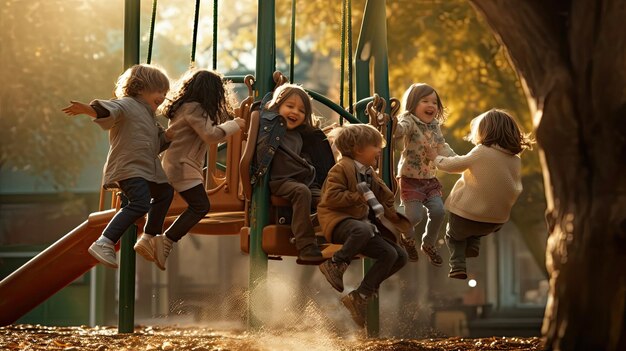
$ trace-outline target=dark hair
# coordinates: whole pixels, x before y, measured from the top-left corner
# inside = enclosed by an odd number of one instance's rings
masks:
[[[519,154],[525,149],[531,149],[534,141],[529,134],[523,133],[514,118],[504,110],[496,109],[492,109],[474,118],[471,122],[470,127],[471,131],[467,139],[476,145],[481,144],[488,146],[496,144],[514,154]]]
[[[299,96],[303,103],[305,111],[304,113],[305,117],[304,124],[308,126],[315,126],[315,121],[313,120],[311,98],[305,90],[301,86],[294,84],[283,84],[274,91],[272,98],[267,104],[266,109],[277,112],[282,104],[293,95]]]
[[[195,102],[199,103],[203,110],[203,117],[211,119],[216,124],[220,124],[226,121],[233,114],[232,105],[233,94],[228,82],[224,82],[222,75],[216,72],[207,70],[191,70],[186,73],[181,80],[180,86],[172,100],[165,107],[164,112],[165,116],[170,119],[174,117],[179,108],[184,104],[190,102]]]

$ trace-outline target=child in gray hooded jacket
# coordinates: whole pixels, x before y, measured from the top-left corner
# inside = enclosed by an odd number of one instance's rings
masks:
[[[71,105],[63,109],[65,113],[72,116],[82,114],[90,115],[100,127],[109,131],[110,148],[104,168],[103,188],[120,188],[128,202],[113,218],[104,230],[99,239],[90,246],[89,253],[106,266],[114,268],[118,267],[114,246],[128,227],[147,213],[148,216],[142,237],[135,246],[135,250],[147,259],[153,259],[152,239],[162,232],[164,220],[173,197],[173,191],[161,166],[159,155],[169,144],[164,132],[155,120],[155,111],[162,104],[169,89],[169,79],[162,70],[150,65],[135,65],[124,72],[118,79],[115,93],[117,98],[110,100],[93,100],[89,105],[76,101],[71,101]]]

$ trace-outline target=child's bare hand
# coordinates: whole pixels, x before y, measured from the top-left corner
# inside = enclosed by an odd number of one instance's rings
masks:
[[[429,160],[434,161],[438,154],[436,146],[434,147],[430,145],[425,145],[426,155],[426,156]]]
[[[94,111],[92,107],[86,104],[76,101],[70,101],[70,105],[62,109],[62,111],[68,115],[73,116],[83,114],[89,115],[93,115]]]
[[[246,121],[244,119],[237,117],[233,119],[234,120],[240,128],[240,129],[244,129],[246,125]]]
[[[176,133],[173,128],[169,128],[167,129],[166,129],[164,133],[165,133],[166,138],[171,141],[172,140],[175,138],[176,134]]]

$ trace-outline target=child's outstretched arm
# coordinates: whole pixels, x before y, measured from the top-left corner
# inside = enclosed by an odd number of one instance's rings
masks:
[[[70,116],[73,116],[83,114],[87,115],[93,118],[97,118],[97,113],[95,109],[91,106],[87,104],[81,102],[70,100],[70,105],[62,109],[63,112]]]
[[[191,115],[186,115],[188,122],[202,140],[208,144],[216,143],[244,128],[245,126],[245,120],[238,117],[232,120],[229,120],[219,125],[214,125],[211,121]]]
[[[471,164],[474,163],[479,156],[478,147],[476,147],[469,152],[468,154],[460,156],[455,156],[447,157],[439,155],[436,149],[432,147],[426,146],[426,155],[428,159],[432,160],[437,168],[448,173],[461,173],[470,167]]]
[[[440,128],[440,126],[437,126],[437,135],[436,139],[437,145],[437,149],[438,155],[440,155],[446,157],[456,156],[457,155],[455,151],[450,147],[448,143],[446,143]]]

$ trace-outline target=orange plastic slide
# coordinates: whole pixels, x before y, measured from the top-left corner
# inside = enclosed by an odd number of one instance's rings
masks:
[[[115,209],[92,213],[87,220],[4,279],[0,283],[0,326],[5,326],[13,323],[19,318],[34,308],[61,289],[78,278],[99,262],[88,253],[88,248],[100,235],[107,224],[112,218],[115,213]]]

